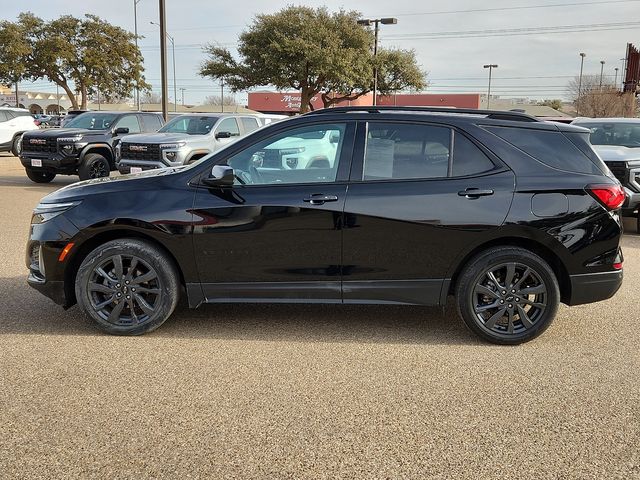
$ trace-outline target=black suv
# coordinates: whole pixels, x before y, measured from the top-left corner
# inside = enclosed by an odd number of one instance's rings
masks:
[[[510,344],[525,342],[543,332],[555,317],[559,302],[574,305],[608,299],[622,283],[621,222],[618,210],[625,198],[622,188],[590,146],[585,128],[541,122],[525,114],[472,110],[346,107],[321,110],[268,126],[193,164],[71,185],[46,196],[34,211],[26,255],[30,285],[67,308],[75,303],[105,331],[116,334],[141,334],[159,327],[172,313],[183,290],[191,307],[218,302],[265,302],[444,305],[449,295],[454,295],[460,316],[475,333],[492,342]],[[314,161],[302,164],[289,160],[306,152],[313,145]],[[265,165],[266,151],[282,158]],[[322,149],[316,141],[330,139]]]
[[[144,132],[155,132],[164,124],[162,116],[157,113],[92,111],[80,114],[65,124],[64,128],[32,131],[23,135],[20,158],[28,177],[36,183],[47,183],[53,180],[57,174],[78,175],[81,180],[109,176],[111,170],[115,170],[115,148],[123,135]]]

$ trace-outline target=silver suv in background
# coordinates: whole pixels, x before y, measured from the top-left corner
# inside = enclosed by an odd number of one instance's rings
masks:
[[[118,170],[122,173],[134,173],[145,170],[189,164],[207,155],[261,127],[262,123],[256,116],[236,114],[185,114],[175,117],[154,134],[146,134],[130,135],[124,138],[118,146],[116,153]]]

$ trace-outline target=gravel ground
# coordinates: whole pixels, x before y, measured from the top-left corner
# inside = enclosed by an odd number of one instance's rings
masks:
[[[558,318],[541,338],[519,347],[500,347],[482,343],[466,330],[453,311],[413,307],[271,306],[240,305],[208,306],[192,312],[181,307],[159,331],[140,338],[110,337],[97,332],[75,307],[65,311],[25,285],[24,249],[31,210],[43,195],[77,178],[60,177],[47,187],[29,182],[15,157],[0,156],[0,266],[0,477],[5,478],[422,478],[595,478],[640,478],[640,399],[637,288],[640,277],[640,237],[633,231],[624,237],[625,283],[615,298],[598,304],[560,309]]]

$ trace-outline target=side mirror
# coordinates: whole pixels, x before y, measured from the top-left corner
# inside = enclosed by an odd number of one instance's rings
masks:
[[[214,165],[209,176],[209,177],[204,178],[203,181],[206,185],[218,187],[231,186],[234,184],[235,176],[233,168],[226,165]]]
[[[227,131],[216,132],[215,137],[217,139],[224,139],[231,138],[231,133]]]
[[[115,129],[115,135],[124,135],[129,133],[129,128],[127,127],[119,127]]]

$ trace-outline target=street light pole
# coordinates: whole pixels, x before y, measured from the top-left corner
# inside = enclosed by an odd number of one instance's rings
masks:
[[[580,103],[582,94],[582,83],[583,69],[584,59],[587,55],[584,53],[580,53],[581,61],[580,73],[579,78],[578,93],[576,105],[576,116],[578,116],[579,112]]]
[[[187,90],[183,87],[180,88],[181,92],[181,103],[183,107],[185,106],[184,97],[184,91]]]
[[[498,68],[498,64],[488,64],[483,66],[483,68],[487,69],[488,67],[489,71],[488,87],[487,102],[487,109],[489,109],[490,105],[491,85],[492,75],[492,71],[494,68]]]
[[[599,86],[600,91],[602,90],[603,78],[603,71],[605,63],[604,59],[600,61],[601,65],[601,70]]]
[[[176,77],[175,54],[175,39],[171,35],[167,33],[165,28],[165,34],[171,43],[172,47],[172,60],[173,72],[174,106],[174,111],[177,111],[177,92]],[[153,21],[149,23],[159,26],[158,24]]]
[[[137,4],[142,0],[133,0],[134,6],[134,26],[135,44],[137,50],[138,48],[138,42],[137,19]],[[140,99],[140,91],[139,86],[137,81],[136,84],[136,100],[137,110],[139,111],[141,110]]]
[[[387,17],[388,18],[372,19],[362,19],[357,21],[357,25],[368,26],[374,25],[374,50],[373,87],[373,95],[372,104],[373,106],[377,105],[378,70],[376,62],[377,57],[379,30],[379,24],[387,25],[390,24],[397,24],[397,18]]]
[[[614,84],[617,91],[618,86],[617,81],[619,68],[617,67],[614,68],[615,72],[615,77]]]

